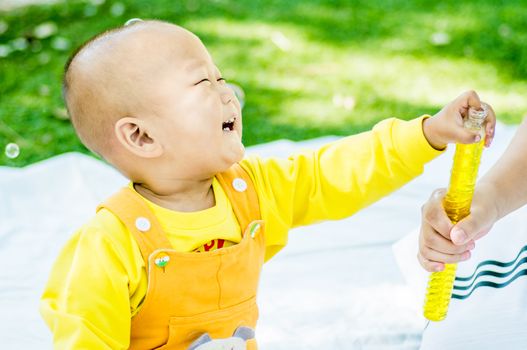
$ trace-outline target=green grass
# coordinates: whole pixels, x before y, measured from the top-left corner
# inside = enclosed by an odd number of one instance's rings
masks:
[[[464,90],[472,88],[495,107],[500,121],[517,124],[527,112],[527,4],[523,1],[403,1],[387,0],[353,1],[319,0],[301,1],[237,0],[185,1],[163,0],[131,0],[118,2],[124,6],[123,14],[115,13],[116,1],[69,1],[52,5],[28,7],[0,14],[0,20],[9,26],[0,37],[0,50],[23,44],[22,37],[30,41],[28,47],[0,58],[0,165],[21,166],[69,151],[89,152],[78,141],[68,120],[63,119],[63,105],[60,95],[61,69],[72,50],[94,34],[119,25],[134,17],[163,19],[185,26],[201,37],[227,79],[242,86],[246,94],[244,113],[244,144],[251,145],[281,138],[297,140],[328,134],[346,135],[366,130],[381,119],[393,116],[408,119],[427,113],[432,114]],[[33,33],[35,26],[47,22],[54,22],[59,31],[50,38],[36,39]],[[9,159],[2,150],[11,142],[18,143],[21,151],[17,158]],[[52,48],[57,36],[67,39],[70,45],[65,51]]]

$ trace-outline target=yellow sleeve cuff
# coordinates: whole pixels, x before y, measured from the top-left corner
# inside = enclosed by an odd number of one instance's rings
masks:
[[[411,169],[418,171],[422,168],[422,166],[444,152],[446,148],[442,150],[438,150],[432,147],[425,137],[422,124],[425,119],[431,117],[428,115],[423,115],[423,116],[409,121],[405,121],[395,124],[393,130],[393,139],[397,150],[402,161]]]

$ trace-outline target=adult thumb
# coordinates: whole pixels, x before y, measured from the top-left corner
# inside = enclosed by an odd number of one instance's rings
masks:
[[[462,245],[473,239],[475,239],[477,235],[481,229],[480,224],[474,220],[472,216],[469,216],[460,221],[455,225],[453,227],[450,232],[450,237],[453,243],[457,245]]]

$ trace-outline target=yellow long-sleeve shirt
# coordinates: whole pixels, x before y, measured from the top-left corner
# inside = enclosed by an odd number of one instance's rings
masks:
[[[306,152],[284,159],[249,157],[240,163],[253,179],[260,201],[262,218],[266,223],[266,259],[270,258],[287,244],[287,231],[295,226],[306,225],[320,220],[337,219],[349,216],[395,190],[422,172],[424,164],[441,153],[430,146],[423,134],[421,117],[408,122],[392,119],[380,122],[371,131],[348,137],[328,144],[315,151]],[[40,311],[53,333],[55,349],[123,349],[129,346],[131,317],[139,310],[147,288],[147,277],[141,253],[132,235],[112,213],[103,209],[90,221],[78,230],[64,248],[53,266],[48,283],[42,297]],[[216,203],[214,207],[194,213],[179,213],[149,203],[175,250],[193,251],[219,238],[233,245],[241,240],[241,231],[228,200],[218,182],[214,179],[213,186]]]

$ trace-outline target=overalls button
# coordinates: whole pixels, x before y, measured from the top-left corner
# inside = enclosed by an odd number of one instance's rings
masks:
[[[138,217],[135,222],[136,228],[141,231],[144,232],[148,231],[151,227],[151,223],[150,222],[147,218],[143,217]]]
[[[161,253],[155,260],[155,264],[159,267],[164,268],[168,263],[170,259],[170,257],[166,254]]]
[[[261,227],[261,226],[259,223],[255,223],[250,229],[250,234],[251,238],[255,238],[256,234],[257,234]]]
[[[235,190],[239,192],[243,192],[246,191],[247,187],[247,184],[243,179],[239,178],[235,178],[232,183],[233,186]]]

